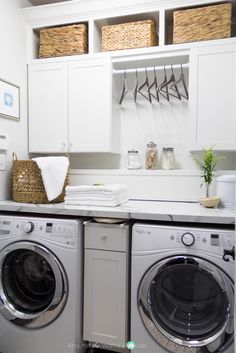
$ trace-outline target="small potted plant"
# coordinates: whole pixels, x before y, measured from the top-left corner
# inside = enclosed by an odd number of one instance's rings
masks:
[[[217,156],[213,150],[213,147],[208,148],[203,150],[203,154],[202,161],[198,160],[199,159],[194,159],[200,168],[202,172],[200,177],[204,179],[201,185],[205,184],[206,190],[206,196],[201,198],[199,202],[205,207],[216,207],[218,204],[220,200],[218,197],[210,197],[209,194],[209,189],[213,179],[215,176],[214,174],[215,168],[219,160],[223,159],[225,157],[221,157]]]

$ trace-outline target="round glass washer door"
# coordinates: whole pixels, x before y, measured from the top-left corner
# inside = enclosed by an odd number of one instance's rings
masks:
[[[145,326],[153,338],[165,348],[172,352],[176,351],[176,346],[169,344],[171,342],[177,345],[188,347],[206,347],[211,345],[216,347],[222,343],[226,332],[233,335],[233,306],[234,294],[233,283],[227,275],[219,268],[210,262],[197,257],[185,256],[174,256],[156,263],[153,267],[149,269],[142,279],[139,289],[138,296],[138,306],[141,317]]]
[[[53,253],[44,247],[36,243],[30,242],[16,242],[5,247],[0,253],[0,298],[1,302],[0,313],[8,320],[17,325],[32,328],[39,328],[47,325],[56,319],[63,309],[67,298],[67,281],[64,269]]]

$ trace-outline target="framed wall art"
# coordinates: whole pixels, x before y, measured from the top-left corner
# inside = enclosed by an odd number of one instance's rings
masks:
[[[8,118],[13,119],[20,120],[20,87],[12,83],[2,79],[0,79],[0,117]]]

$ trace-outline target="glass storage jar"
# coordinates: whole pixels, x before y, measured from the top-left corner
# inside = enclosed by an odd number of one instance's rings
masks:
[[[133,149],[133,150],[128,151],[127,156],[127,169],[140,169],[141,165],[141,163],[140,156],[138,151]]]
[[[168,148],[163,148],[162,153],[162,169],[166,170],[170,170],[175,168],[175,162],[174,149],[171,147],[166,147]]]
[[[156,146],[158,146],[153,142],[149,142],[146,147],[145,162],[145,168],[148,169],[157,169],[158,154]]]

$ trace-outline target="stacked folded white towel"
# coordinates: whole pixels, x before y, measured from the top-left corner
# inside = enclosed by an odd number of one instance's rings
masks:
[[[128,197],[127,185],[123,184],[108,184],[104,185],[89,185],[71,186],[67,186],[66,189],[65,203],[72,205],[80,205],[89,206],[87,205],[96,206],[117,206],[127,201]]]

